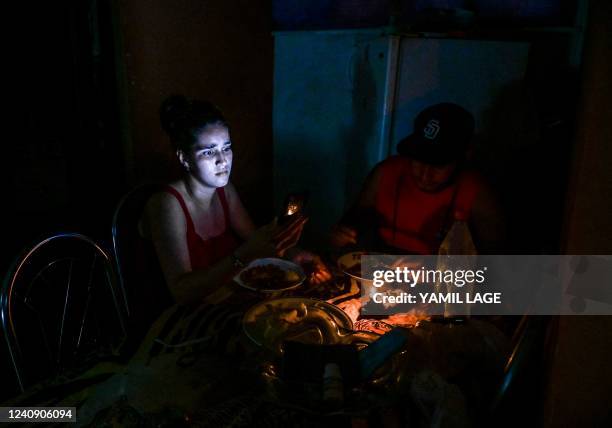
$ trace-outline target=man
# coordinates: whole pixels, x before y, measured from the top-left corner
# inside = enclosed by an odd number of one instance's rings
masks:
[[[454,221],[461,220],[468,222],[477,250],[482,253],[495,253],[502,240],[503,230],[500,212],[492,192],[481,176],[466,166],[470,144],[474,131],[474,119],[470,113],[458,105],[450,103],[441,103],[426,108],[415,118],[413,134],[398,143],[398,155],[392,156],[378,164],[368,176],[356,203],[332,232],[331,243],[336,247],[356,244],[369,249],[400,253],[437,254],[439,246]]]

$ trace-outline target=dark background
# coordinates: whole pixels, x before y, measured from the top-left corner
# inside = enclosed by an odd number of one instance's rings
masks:
[[[228,117],[236,150],[233,180],[256,221],[261,223],[272,215],[272,111],[273,29],[305,29],[388,24],[390,9],[400,22],[438,31],[449,29],[448,19],[426,10],[426,2],[382,2],[378,13],[357,13],[367,1],[314,2],[247,0],[188,0],[166,1],[124,0],[65,0],[54,2],[23,2],[6,6],[3,43],[4,93],[4,130],[1,163],[5,186],[3,243],[0,247],[0,267],[4,273],[19,252],[42,234],[62,230],[80,231],[108,244],[112,212],[121,195],[137,183],[170,179],[179,172],[174,156],[159,125],[157,110],[162,98],[175,92],[215,101]],[[510,6],[537,2],[487,2],[450,2],[481,9],[481,20],[464,35],[531,40],[534,46],[528,77],[541,132],[540,149],[509,161],[516,162],[516,176],[501,185],[502,192],[530,189],[521,206],[508,207],[512,229],[532,239],[525,247],[547,252],[610,254],[612,246],[612,170],[608,165],[612,159],[611,68],[612,46],[612,8],[609,1],[560,1],[552,16],[545,16],[546,6],[556,3],[544,0],[530,11]],[[611,380],[607,367],[612,331],[610,318],[578,317],[562,319],[546,409],[548,425],[557,426],[562,421],[596,421],[603,417],[603,406]],[[15,391],[3,344],[0,348],[0,399],[11,396]],[[589,9],[588,20],[580,20],[581,10]]]

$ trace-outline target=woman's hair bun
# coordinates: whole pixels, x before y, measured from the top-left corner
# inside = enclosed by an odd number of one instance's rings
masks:
[[[160,108],[160,119],[162,127],[169,136],[173,144],[178,148],[186,149],[195,143],[200,132],[207,126],[212,124],[219,123],[228,126],[227,122],[219,109],[210,102],[201,100],[190,100],[181,95],[172,95],[163,101]]]
[[[169,136],[173,137],[179,125],[180,119],[183,116],[188,112],[190,102],[182,95],[171,95],[162,102],[160,109],[160,119],[162,127]]]

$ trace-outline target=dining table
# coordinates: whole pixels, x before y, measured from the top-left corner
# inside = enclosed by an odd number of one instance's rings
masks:
[[[486,408],[502,376],[504,365],[510,353],[510,338],[494,321],[473,317],[456,322],[411,314],[382,317],[361,317],[359,313],[360,283],[337,268],[333,261],[329,264],[332,279],[316,286],[306,282],[291,290],[265,294],[245,289],[234,281],[228,282],[201,304],[193,306],[174,305],[163,312],[154,323],[135,353],[128,360],[104,359],[76,376],[58,378],[35,385],[2,406],[67,406],[76,408],[76,426],[94,427],[111,426],[165,427],[169,426],[227,427],[326,426],[343,427],[394,426],[427,427],[438,426],[473,427],[481,409]],[[352,321],[342,334],[367,340],[355,340],[362,348],[395,330],[401,329],[404,339],[401,346],[380,364],[374,376],[340,386],[340,399],[328,399],[339,391],[326,390],[328,380],[322,372],[319,381],[290,381],[282,377],[282,355],[253,341],[245,332],[243,321],[246,313],[256,305],[290,298],[315,301],[334,306]]]

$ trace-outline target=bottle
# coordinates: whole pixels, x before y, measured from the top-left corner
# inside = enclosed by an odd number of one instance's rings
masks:
[[[449,270],[455,272],[459,270],[473,270],[477,253],[467,221],[467,217],[462,211],[454,211],[454,221],[439,247],[437,263],[436,269],[443,272]],[[469,304],[453,303],[444,303],[444,318],[447,319],[469,317],[470,313],[470,309]],[[473,284],[467,283],[461,287],[457,287],[454,283],[436,283],[437,291],[449,293],[460,292],[463,297],[466,292],[473,292]]]
[[[465,255],[477,256],[477,251],[473,241],[472,236],[467,223],[467,216],[462,211],[456,210],[453,216],[454,220],[448,232],[445,236],[439,248],[438,254]]]
[[[323,401],[329,406],[335,408],[340,407],[344,400],[344,385],[339,365],[334,363],[327,363],[324,368],[323,379]]]

